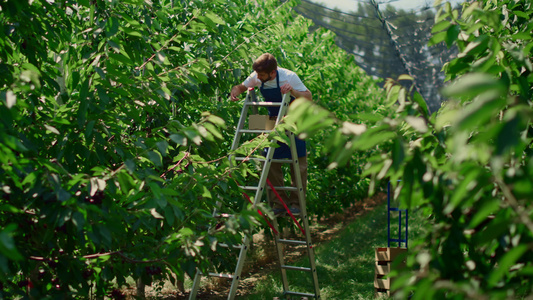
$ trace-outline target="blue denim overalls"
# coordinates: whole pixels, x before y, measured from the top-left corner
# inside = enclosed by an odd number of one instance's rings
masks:
[[[282,95],[279,83],[279,74],[277,70],[276,80],[277,86],[276,88],[266,89],[264,87],[264,83],[261,84],[260,91],[267,102],[282,102]],[[292,158],[290,149],[288,145],[284,143],[278,142],[279,147],[275,149],[273,158],[279,159],[286,158]],[[295,136],[295,140],[297,151],[298,157],[302,157],[306,156],[306,142],[300,139]],[[277,117],[279,113],[280,107],[268,107],[269,116],[273,117]],[[295,98],[291,96],[291,103]]]

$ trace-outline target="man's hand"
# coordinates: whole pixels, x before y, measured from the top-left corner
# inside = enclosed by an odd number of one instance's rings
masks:
[[[232,101],[236,101],[239,100],[238,96],[248,89],[242,84],[238,85],[237,85],[232,88],[230,96],[232,97],[230,98]]]
[[[290,93],[293,89],[293,87],[288,83],[287,83],[280,87],[280,89],[282,94]]]

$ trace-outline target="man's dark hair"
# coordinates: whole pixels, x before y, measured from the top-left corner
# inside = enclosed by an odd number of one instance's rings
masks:
[[[265,53],[258,57],[253,64],[253,67],[254,71],[264,73],[268,73],[268,74],[277,69],[277,62],[275,58],[272,54],[268,53]]]

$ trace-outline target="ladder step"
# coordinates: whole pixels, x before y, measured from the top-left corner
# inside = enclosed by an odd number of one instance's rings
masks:
[[[209,273],[208,275],[212,277],[216,277],[223,278],[233,279],[234,277],[234,275],[232,274],[213,273]]]
[[[303,267],[292,266],[286,265],[281,265],[281,268],[285,269],[290,270],[305,271],[310,272],[312,271],[311,268]]]
[[[244,105],[255,106],[276,107],[277,105],[277,107],[281,106],[282,103],[280,102],[267,102],[263,101],[259,102],[250,102],[246,101],[245,100]]]
[[[279,163],[291,163],[293,162],[292,159],[272,159],[272,162]]]
[[[297,187],[285,186],[274,186],[275,190],[278,191],[283,191],[281,190],[290,191],[298,191],[298,188]]]
[[[258,186],[239,186],[239,188],[246,190],[257,190],[258,188]]]
[[[265,162],[266,160],[266,158],[260,157],[235,157],[233,158],[237,161],[249,161],[247,160],[253,161],[251,160],[256,161]],[[272,159],[271,162],[280,163],[291,163],[293,162],[292,159]]]
[[[272,132],[274,130],[256,130],[244,129],[240,129],[242,130],[237,130],[238,133],[251,133],[255,134],[268,133]]]
[[[296,187],[278,186],[274,186],[275,190],[278,191],[298,191],[298,188]],[[246,190],[258,190],[258,186],[239,186],[239,188]]]
[[[287,244],[305,245],[307,245],[307,242],[306,241],[292,240],[282,239],[278,239],[278,243],[279,242]]]
[[[219,243],[218,246],[225,248],[231,248],[229,247],[236,249],[242,249],[243,247],[243,245],[231,245],[231,246],[225,243]]]
[[[285,290],[284,295],[292,295],[308,297],[316,298],[316,295],[315,294],[303,293],[290,291],[286,291]]]
[[[250,161],[248,160],[253,161],[251,160],[256,161],[265,162],[266,160],[265,158],[249,157],[235,157],[235,160],[238,161]]]

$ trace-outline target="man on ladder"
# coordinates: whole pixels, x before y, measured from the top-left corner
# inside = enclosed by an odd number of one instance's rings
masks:
[[[303,97],[311,100],[312,96],[311,92],[305,86],[296,73],[284,68],[278,67],[275,57],[271,54],[265,53],[255,60],[253,67],[254,72],[241,84],[233,87],[231,93],[231,99],[235,101],[238,100],[238,96],[244,92],[249,88],[260,86],[260,91],[267,102],[282,102],[282,95],[290,92],[292,102],[295,98]],[[295,137],[296,141],[297,154],[299,159],[299,170],[305,195],[307,181],[307,169],[306,142]],[[275,186],[283,186],[283,175],[281,163],[272,163],[270,169],[268,176],[268,180]],[[283,200],[290,208],[290,212],[294,215],[300,215],[299,200],[296,192],[290,192],[288,199],[285,193],[282,193]],[[284,214],[286,210],[275,194],[271,192],[269,194],[269,202],[273,205],[272,210],[276,216]],[[274,159],[291,158],[291,152],[288,145],[278,142],[280,147],[275,149],[274,155]],[[277,118],[280,107],[269,107],[268,109],[270,118]],[[291,177],[292,185],[295,186],[294,178],[295,178],[293,166],[291,164]]]
[[[282,142],[279,148],[267,148],[264,158],[257,157],[251,159],[264,162],[257,186],[238,186],[242,189],[256,191],[253,200],[245,193],[242,195],[252,203],[254,208],[261,200],[267,184],[270,188],[269,200],[273,205],[273,211],[278,217],[287,212],[303,234],[304,239],[282,239],[277,231],[277,217],[272,220],[273,225],[265,219],[273,230],[282,278],[284,296],[302,296],[320,299],[320,293],[314,256],[314,246],[311,241],[305,201],[305,183],[307,179],[307,164],[305,142],[301,140],[297,140],[292,132],[288,133],[290,147]],[[248,90],[231,149],[236,150],[243,134],[261,134],[271,132],[271,129],[260,130],[245,128],[245,124],[249,108],[256,108],[261,105],[269,109],[269,117],[276,117],[275,124],[279,124],[287,112],[290,102],[297,97],[304,97],[311,100],[311,94],[294,72],[278,67],[275,58],[269,53],[260,56],[253,64],[254,72],[247,78],[243,84],[233,87],[231,94],[232,99],[236,100],[239,95]],[[217,272],[203,272],[197,270],[189,296],[190,300],[195,299],[199,288],[201,277],[205,275],[231,279],[232,283],[228,295],[228,300],[234,299],[237,290],[247,253],[251,240],[249,236],[244,234],[241,245],[217,244],[224,248],[234,248],[240,250],[234,272],[230,274]],[[306,246],[309,263],[309,267],[285,264],[283,245]],[[287,273],[288,269],[292,272],[306,272],[311,275],[311,279],[313,283],[313,293],[308,293],[290,290]],[[282,163],[290,163],[292,174],[291,178],[292,186],[288,187],[283,183]],[[257,101],[253,87],[260,86],[260,90],[266,101]],[[228,215],[220,211],[222,206],[218,205],[213,212],[214,217]],[[249,157],[234,156],[235,161],[248,161]],[[300,222],[295,218],[294,214],[301,214]],[[283,194],[287,191],[291,191],[291,197]],[[282,196],[276,191],[281,191]]]

